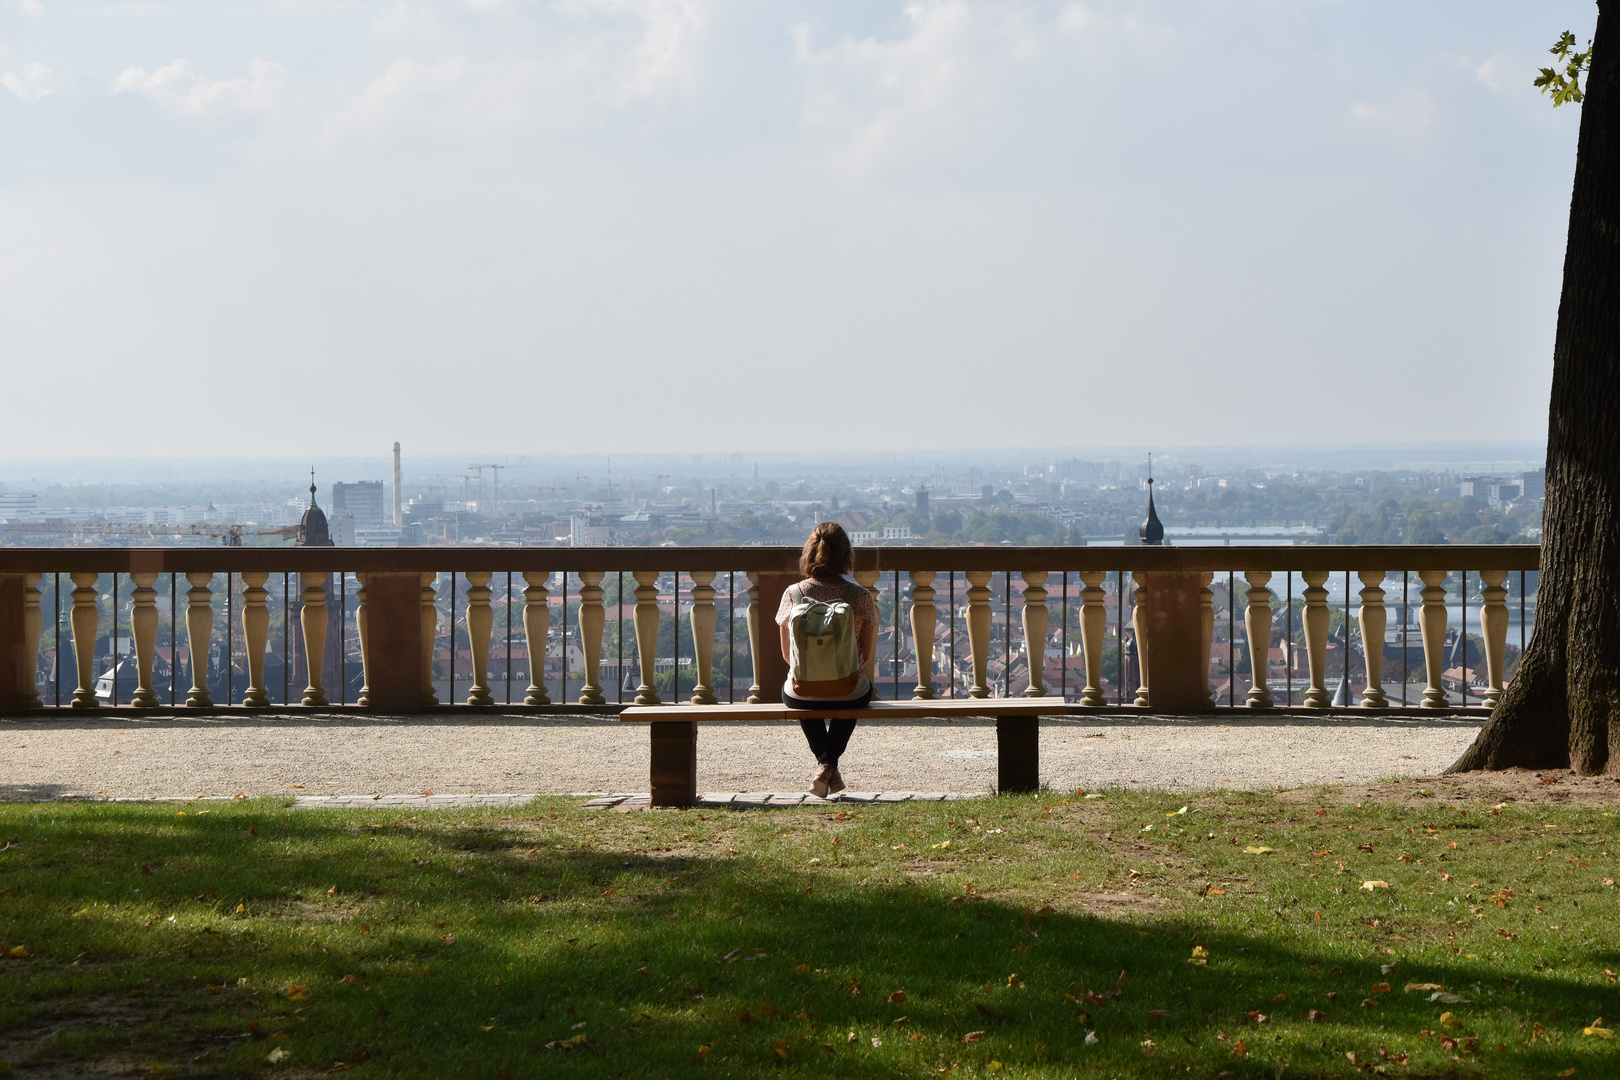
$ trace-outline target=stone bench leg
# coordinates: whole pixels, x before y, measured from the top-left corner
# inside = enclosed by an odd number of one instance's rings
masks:
[[[650,801],[653,806],[691,806],[697,802],[696,768],[696,744],[697,724],[693,721],[657,721],[649,724],[650,742]]]
[[[998,791],[1002,793],[1016,793],[1033,792],[1039,790],[1039,718],[1035,716],[1003,716],[997,718],[998,766]]]

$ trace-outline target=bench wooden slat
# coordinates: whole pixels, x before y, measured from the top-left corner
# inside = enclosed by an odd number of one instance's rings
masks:
[[[781,720],[809,718],[837,719],[920,718],[951,716],[1034,716],[1063,713],[1065,705],[1061,699],[1023,698],[998,698],[994,699],[955,699],[924,701],[874,701],[862,708],[799,710],[776,703],[704,705],[632,706],[620,712],[620,722],[684,721],[693,722]]]

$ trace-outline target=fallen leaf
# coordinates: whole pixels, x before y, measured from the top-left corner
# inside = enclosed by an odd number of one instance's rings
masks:
[[[1161,1010],[1156,1009],[1152,1010],[1148,1010],[1147,1015],[1149,1018],[1158,1019],[1162,1019],[1167,1018],[1169,1014],[1166,1010]]]
[[[7,955],[12,958],[19,959],[29,958],[32,954],[22,945],[17,945],[9,949]]]
[[[1389,993],[1392,989],[1391,985],[1386,982],[1380,982],[1375,984],[1370,988],[1369,993],[1374,995],[1379,994]]]
[[[1248,1052],[1243,1039],[1239,1038],[1234,1042],[1232,1051],[1235,1056],[1242,1057],[1246,1057]]]
[[[1560,1078],[1566,1078],[1575,1075],[1579,1070],[1575,1067],[1571,1067],[1554,1074]]]
[[[1208,966],[1209,953],[1207,948],[1200,945],[1193,948],[1191,957],[1188,962],[1197,966]]]
[[[1325,1019],[1326,1015],[1324,1011],[1312,1009],[1307,1012],[1307,1020],[1312,1023],[1315,1023]]]
[[[907,998],[905,991],[901,990],[897,990],[889,996],[888,1001],[892,1004],[900,1004],[905,1002]]]
[[[1084,1041],[1084,1045],[1096,1045],[1099,1041],[1095,1031],[1088,1031]],[[1087,796],[1087,798],[1091,798],[1094,796]]]
[[[1432,1002],[1449,1004],[1470,1003],[1470,999],[1468,999],[1459,995],[1442,991],[1436,991],[1427,999]]]
[[[1211,886],[1208,890],[1208,895],[1225,895],[1227,891],[1223,888]]]
[[[964,1044],[978,1043],[983,1037],[985,1032],[981,1030],[970,1032],[964,1035],[963,1040]]]
[[[1275,849],[1264,846],[1254,846],[1253,845],[1245,847],[1245,852],[1251,854],[1264,854],[1273,853]]]
[[[267,1056],[266,1061],[273,1064],[278,1063],[289,1056],[289,1052],[283,1047],[275,1047]]]
[[[1449,1011],[1445,1011],[1439,1016],[1439,1021],[1442,1026],[1455,1028],[1461,1026],[1461,1021],[1456,1018],[1454,1014]]]
[[[1268,1022],[1269,1017],[1258,1010],[1253,1010],[1247,1014],[1249,1019],[1257,1024],[1263,1024]]]
[[[700,1059],[706,1059],[712,1052],[712,1045],[707,1043],[699,1045],[697,1052]]]
[[[305,786],[301,784],[291,784],[291,787],[295,789],[301,789]]]
[[[784,1039],[778,1039],[773,1041],[772,1047],[774,1052],[781,1058],[785,1060],[788,1055],[788,1042]]]
[[[1275,1002],[1287,1002],[1287,997],[1285,993],[1278,993],[1271,999]]]
[[[1369,892],[1380,889],[1386,890],[1390,888],[1389,882],[1381,880],[1375,879],[1371,880],[1363,881],[1360,888]]]
[[[1434,991],[1445,991],[1446,987],[1442,984],[1430,983],[1419,983],[1413,982],[1405,985],[1404,992],[1409,993],[1415,991],[1429,992]]]
[[[1582,1034],[1588,1037],[1597,1037],[1603,1039],[1614,1039],[1614,1033],[1609,1029],[1599,1026],[1589,1026],[1582,1029]]]

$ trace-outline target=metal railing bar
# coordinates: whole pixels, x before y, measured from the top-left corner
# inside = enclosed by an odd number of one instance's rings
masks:
[[[452,570],[450,578],[449,601],[449,687],[445,704],[453,704],[455,698],[456,654],[456,596],[457,572]]]
[[[559,705],[567,702],[568,671],[567,648],[568,626],[568,570],[563,570],[561,574],[562,610],[562,623],[560,641],[561,688],[558,700]]]
[[[1123,704],[1124,665],[1124,644],[1123,637],[1124,615],[1123,571],[1118,571],[1116,580],[1116,707]]]
[[[1004,571],[1004,587],[1005,591],[1004,604],[1004,674],[1003,678],[1004,688],[1003,697],[1011,697],[1011,638],[1012,634],[1010,614],[1011,608],[1011,571]]]
[[[116,571],[111,574],[112,579],[111,594],[112,601],[111,662],[112,685],[110,701],[113,706],[118,706],[118,575]]]
[[[170,572],[170,598],[171,602],[170,665],[171,671],[169,701],[171,709],[176,703],[178,660],[177,634],[178,624],[176,574]]]
[[[1068,624],[1070,614],[1068,592],[1068,572],[1064,571],[1062,575],[1062,603],[1063,619],[1061,631],[1061,651],[1062,655],[1060,679],[1060,695],[1066,705],[1068,700],[1067,692]],[[1043,669],[1044,667],[1044,645],[1043,647]]]
[[[1351,680],[1350,658],[1351,654],[1350,600],[1351,590],[1350,570],[1345,570],[1345,581],[1346,591],[1344,603],[1344,633],[1345,637],[1344,654],[1342,658],[1343,668],[1343,673],[1342,677],[1346,687],[1346,705],[1354,705],[1354,698]]]
[[[62,667],[61,616],[60,573],[56,571],[53,575],[53,637],[55,653],[53,703],[58,708],[61,704],[61,677]]]
[[[1409,593],[1410,571],[1403,571],[1402,606],[1402,641],[1403,675],[1401,696],[1402,706],[1409,706],[1408,692],[1410,671],[1409,642]]]
[[[340,705],[346,705],[347,673],[346,635],[347,623],[347,573],[339,571],[339,593],[340,619],[338,676]]]
[[[234,635],[233,615],[234,587],[234,573],[227,571],[226,612],[227,634],[225,663],[226,699],[227,706],[234,704],[234,678],[233,657]]]
[[[506,608],[505,617],[506,631],[505,654],[506,669],[505,688],[505,702],[509,707],[512,703],[512,582],[512,571],[507,571],[506,579],[505,604]]]
[[[617,681],[618,685],[617,698],[619,704],[623,704],[624,698],[624,685],[623,624],[622,616],[624,573],[621,569],[617,575],[617,594],[615,612],[615,619],[617,634]]]
[[[950,686],[948,696],[954,699],[956,695],[955,690],[956,672],[955,663],[955,625],[956,609],[954,600],[955,594],[955,571],[949,571],[948,576],[949,608],[948,633],[948,653]]]
[[[283,706],[290,704],[290,659],[289,652],[290,630],[290,607],[289,576],[287,572],[283,572],[283,625],[282,648],[283,686]],[[171,573],[171,707],[173,703],[173,692],[174,651],[172,642],[174,626],[172,616],[173,594],[173,577]]]
[[[1228,707],[1235,707],[1235,577],[1234,572],[1228,571]],[[1251,655],[1251,679],[1253,666]]]
[[[735,650],[734,645],[735,615],[734,611],[735,593],[735,571],[728,571],[727,659],[728,702],[735,704]]]
[[[900,573],[896,570],[893,574],[893,646],[891,653],[892,699],[899,700],[899,681],[901,637],[900,624]]]
[[[1520,640],[1520,651],[1518,663],[1515,668],[1515,675],[1522,664],[1526,643],[1526,592],[1527,584],[1525,571],[1521,570],[1519,576]]]
[[[673,593],[673,620],[672,633],[673,647],[671,704],[679,704],[679,670],[680,650],[679,642],[680,630],[679,582],[680,572],[676,570],[673,574],[672,589]]]
[[[1462,704],[1465,708],[1468,703],[1468,655],[1467,610],[1468,572],[1464,569],[1460,575],[1459,589],[1461,600],[1461,612],[1459,632],[1459,643],[1461,656],[1460,679]]]
[[[1292,676],[1295,659],[1295,654],[1292,625],[1292,571],[1288,571],[1287,575],[1286,592],[1286,629],[1285,652],[1286,686],[1286,702],[1288,706],[1292,707]]]

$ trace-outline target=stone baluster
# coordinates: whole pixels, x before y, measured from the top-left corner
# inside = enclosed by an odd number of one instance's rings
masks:
[[[490,601],[492,592],[488,585],[493,574],[486,571],[468,571],[465,576],[468,583],[466,619],[471,657],[471,682],[466,704],[473,706],[490,706],[494,704],[488,681],[488,660],[493,624],[493,614]]]
[[[635,705],[655,705],[662,703],[656,690],[655,667],[660,615],[657,584],[660,576],[658,571],[633,571],[633,578],[637,582],[634,627],[640,661],[641,683],[638,687],[634,701]]]
[[[914,700],[934,700],[933,673],[934,646],[937,624],[936,591],[931,585],[936,576],[933,570],[910,571],[911,589],[911,609],[909,618],[918,670],[917,684],[914,688]]]
[[[305,651],[309,682],[301,702],[305,707],[324,707],[329,705],[324,689],[323,678],[324,654],[327,626],[326,595],[326,573],[306,572],[299,575],[303,586],[300,620]]]
[[[1362,585],[1358,614],[1367,680],[1367,684],[1361,704],[1364,708],[1379,709],[1388,708],[1387,694],[1382,687],[1382,666],[1387,614],[1384,604],[1385,592],[1381,586],[1387,572],[1380,570],[1358,570],[1358,577]],[[1346,665],[1350,661],[1347,648]]]
[[[881,611],[881,606],[878,602],[880,598],[877,583],[881,575],[881,571],[873,570],[857,570],[852,575],[856,582],[871,595],[877,610]],[[873,687],[873,698],[877,697],[877,651],[875,643],[873,653],[868,659],[865,670],[867,678]],[[898,656],[899,642],[894,642],[894,651],[891,658],[897,660]]]
[[[213,574],[209,572],[188,572],[185,576],[191,587],[187,593],[186,625],[188,649],[193,683],[185,702],[186,706],[196,708],[212,707],[213,703],[207,683],[207,673],[214,617],[211,588]]]
[[[372,668],[369,647],[369,630],[367,600],[367,586],[368,574],[356,572],[355,577],[359,587],[356,594],[356,633],[360,649],[362,668],[362,685],[355,703],[361,708],[370,707],[370,687]],[[248,595],[249,590],[244,587],[244,624],[245,636],[249,644],[249,663],[251,668],[253,654],[251,634],[246,633],[247,617],[249,604]],[[252,687],[244,697],[243,705],[260,704],[248,700]],[[257,679],[250,674],[250,681],[255,686],[259,685]],[[246,587],[249,574],[243,573],[243,580]],[[263,704],[269,704],[267,696]],[[262,649],[258,652],[262,657]]]
[[[1132,626],[1138,653],[1139,684],[1133,706],[1150,707],[1148,638],[1145,632],[1147,607],[1146,574],[1132,571],[1132,579],[1134,588]]]
[[[714,602],[715,591],[713,584],[716,571],[690,571],[692,598],[691,621],[697,669],[697,681],[690,699],[692,704],[706,705],[719,704],[712,685],[712,668],[715,638],[718,617]]]
[[[1082,602],[1080,627],[1086,675],[1086,682],[1078,704],[1089,707],[1102,707],[1108,703],[1101,688],[1102,678],[1102,660],[1107,630],[1106,591],[1103,586],[1107,577],[1107,570],[1085,570],[1078,573],[1083,586],[1081,593]]]
[[[605,592],[601,585],[605,571],[580,571],[580,601],[578,611],[578,632],[584,661],[584,679],[577,703],[584,705],[600,705],[606,702],[601,685],[601,649],[605,624],[604,598]],[[566,642],[562,642],[563,665],[567,665]],[[620,670],[622,679],[622,660]]]
[[[1274,594],[1268,586],[1272,574],[1268,571],[1247,571],[1244,576],[1248,586],[1244,618],[1251,670],[1251,686],[1245,703],[1251,708],[1270,708],[1274,703],[1267,684],[1269,669],[1269,650],[1273,619],[1271,604]]]
[[[422,573],[421,578],[421,603],[423,667],[423,706],[439,704],[434,683],[433,665],[436,651],[436,632],[438,617],[436,599],[437,573]]]
[[[1047,601],[1048,592],[1044,585],[1048,575],[1048,571],[1025,571],[1021,574],[1024,584],[1022,615],[1028,673],[1028,685],[1024,694],[1029,697],[1045,697],[1044,664],[1049,615]]]
[[[1502,570],[1479,571],[1483,604],[1480,621],[1484,638],[1487,669],[1487,690],[1483,704],[1493,709],[1502,697],[1505,654],[1509,616],[1506,604],[1507,592],[1506,583],[1508,571]]]
[[[745,574],[750,585],[747,591],[748,601],[746,612],[746,622],[750,651],[750,660],[752,671],[752,680],[747,700],[751,704],[763,703],[762,690],[759,679],[759,659],[761,644],[761,625],[760,598],[757,572],[750,571]],[[776,648],[774,640],[772,644]]]
[[[526,692],[524,704],[531,706],[551,704],[546,687],[545,677],[547,661],[549,626],[549,594],[546,584],[549,579],[549,572],[537,571],[525,571],[522,576],[525,581],[523,623],[531,680]]]
[[[1447,619],[1445,604],[1446,591],[1444,585],[1447,576],[1444,570],[1420,570],[1418,575],[1424,586],[1420,593],[1422,602],[1419,619],[1425,662],[1427,685],[1419,705],[1426,708],[1447,708],[1449,703],[1443,685],[1444,660]]]
[[[134,587],[132,596],[131,627],[137,666],[137,686],[131,698],[130,705],[136,708],[157,708],[161,702],[153,686],[153,669],[160,618],[156,606],[157,592],[154,585],[159,575],[157,571],[133,571],[130,575]]]
[[[988,659],[992,621],[990,602],[991,595],[988,585],[993,575],[992,571],[971,570],[963,572],[969,587],[967,591],[968,605],[967,626],[973,678],[968,695],[973,698],[982,699],[991,697],[991,689],[988,684]]]
[[[96,585],[99,575],[94,572],[74,572],[69,575],[74,585],[70,618],[77,672],[78,686],[72,694],[71,708],[94,708],[100,706],[94,694],[94,649],[99,627],[99,594]]]
[[[264,679],[265,658],[269,635],[270,614],[268,608],[269,590],[265,587],[270,575],[265,571],[242,571],[243,587],[242,619],[249,683],[242,700],[243,706],[262,708],[272,704]],[[365,648],[364,593],[362,589],[359,621],[363,657]]]
[[[1328,593],[1323,586],[1331,572],[1323,570],[1307,570],[1300,573],[1307,587],[1303,590],[1305,606],[1302,618],[1306,640],[1309,685],[1303,696],[1302,705],[1307,708],[1327,708],[1331,706],[1332,695],[1325,687],[1326,650],[1328,637],[1329,613],[1326,601]]]
[[[39,573],[23,574],[24,596],[23,625],[23,645],[29,667],[24,702],[26,708],[38,708],[43,704],[38,685],[39,649],[43,626],[43,616],[41,606],[41,592],[38,587],[43,575]],[[60,646],[57,651],[60,658]]]

